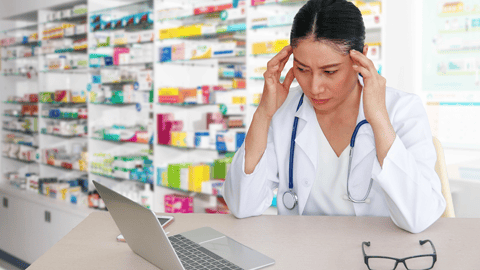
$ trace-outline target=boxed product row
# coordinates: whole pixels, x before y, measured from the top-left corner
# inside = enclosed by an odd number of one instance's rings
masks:
[[[55,11],[48,14],[47,15],[47,21],[53,21],[57,20],[66,19],[82,15],[87,13],[88,9],[87,8],[87,4],[78,4],[80,5],[76,5],[72,8],[61,10]]]
[[[113,44],[117,46],[120,45],[125,45],[129,44],[142,43],[153,42],[154,40],[154,31],[152,30],[147,30],[145,31],[134,31],[136,32],[118,31],[114,33],[113,34]]]
[[[25,136],[17,134],[11,133],[7,133],[4,137],[4,139],[3,139],[5,143],[16,144],[30,146],[37,146],[38,144],[38,137],[36,136]]]
[[[220,1],[198,2],[194,2],[188,6],[170,8],[161,8],[156,11],[158,20],[165,20],[186,17],[190,16],[203,14],[214,13],[225,11],[229,11],[231,17],[238,18],[242,18],[246,4],[245,0],[236,1],[226,0],[218,0]],[[226,14],[220,17],[223,18],[227,18]],[[232,11],[238,9],[238,12]]]
[[[245,55],[245,48],[237,47],[237,44],[234,42],[223,42],[219,43],[212,42],[206,44],[204,43],[200,44],[186,43],[174,44],[176,45],[163,46],[159,48],[159,62],[166,62],[186,60],[204,59],[224,57],[242,56]]]
[[[158,90],[158,103],[179,104],[215,104],[213,92],[216,89],[220,89],[219,87],[207,86],[199,86],[196,88],[176,88],[172,87],[160,88]]]
[[[59,70],[78,69],[87,68],[88,66],[88,56],[84,55],[76,55],[62,54],[57,55],[59,56],[54,55],[50,56],[46,59],[44,69],[47,70]]]
[[[28,132],[37,132],[38,130],[38,119],[36,118],[25,118],[23,119],[3,120],[3,128],[12,130]]]
[[[17,159],[28,161],[34,161],[35,159],[35,150],[30,147],[22,145],[17,144],[13,144],[3,143],[2,150],[4,156],[6,156]]]
[[[45,127],[41,129],[41,134],[49,134],[67,136],[88,136],[88,125],[86,120],[71,121],[53,120],[46,120],[45,123]]]
[[[38,41],[38,33],[33,33],[29,35],[24,35],[12,37],[8,37],[1,39],[0,40],[0,44],[2,47],[18,45],[25,44]]]
[[[113,30],[125,28],[137,25],[152,25],[154,20],[152,12],[148,11],[147,12],[143,12],[131,15],[121,17],[108,14],[98,14],[90,16],[90,26],[91,32],[100,31]]]
[[[146,156],[140,155],[117,156],[107,153],[94,153],[90,168],[90,172],[110,177],[115,177],[132,180],[145,183],[153,183],[153,177],[154,173],[153,168],[153,161]]]
[[[159,39],[161,40],[165,39],[182,38],[189,37],[207,35],[205,36],[229,32],[234,32],[246,30],[246,24],[244,23],[228,24],[230,25],[215,23],[209,24],[200,24],[188,25],[172,28],[159,29]]]
[[[236,78],[245,79],[246,77],[246,65],[242,64],[221,64],[220,63],[218,72],[219,78]]]
[[[86,91],[82,90],[57,90],[54,92],[40,92],[39,99],[40,99],[40,103],[85,103],[86,101],[86,95],[87,95]]]
[[[64,53],[69,52],[77,51],[86,50],[88,46],[88,43],[86,38],[82,39],[78,39],[74,40],[68,39],[50,40],[44,41],[41,48],[42,54]]]
[[[6,100],[7,103],[16,103],[27,102],[31,102],[33,103],[38,102],[38,96],[40,96],[36,93],[34,94],[25,94],[22,96],[8,96]]]
[[[63,23],[52,27],[46,28],[43,32],[43,40],[56,39],[75,35],[86,34],[87,32],[87,25],[85,24],[77,24]]]
[[[157,142],[161,145],[171,145],[181,147],[209,149],[225,152],[234,152],[242,145],[245,135],[243,131],[227,130],[228,124],[220,113],[207,113],[206,120],[207,118],[206,125],[207,131],[183,131],[184,122],[180,120],[174,120],[174,115],[170,113],[171,114],[157,114]]]
[[[113,66],[144,63],[151,63],[153,58],[153,44],[149,43],[144,44],[138,44],[137,46],[127,47],[115,47],[112,54],[107,54],[91,53],[89,56],[89,66],[95,68],[107,66]]]
[[[233,159],[231,158],[216,159],[213,163],[195,164],[190,163],[170,164],[167,166],[157,168],[157,185],[195,192],[201,192],[207,194],[217,195],[221,193],[221,188],[227,172]]]
[[[294,12],[289,12],[284,14],[271,16],[259,17],[253,18],[251,21],[251,28],[254,29],[273,27],[280,26],[284,26],[291,25],[293,22],[294,16],[295,16],[297,12],[296,11]]]
[[[69,149],[64,145],[48,149],[41,149],[37,150],[37,161],[40,163],[46,164],[58,167],[62,167],[66,169],[78,170],[83,171],[87,171],[88,167],[88,160],[87,143],[74,143],[71,145],[69,145]]]
[[[59,108],[50,108],[42,109],[42,111],[41,116],[46,118],[61,119],[87,119],[88,117],[88,109],[86,108],[77,108],[65,107],[61,107]]]
[[[38,74],[36,70],[36,65],[28,64],[17,64],[17,67],[13,68],[5,68],[3,71],[3,75],[13,75],[24,76],[28,79],[30,79],[37,76]]]
[[[165,213],[194,213],[194,203],[193,196],[189,196],[178,194],[168,194],[164,196]],[[205,213],[224,214],[229,214],[230,212],[223,198],[217,198],[217,206],[211,207],[205,209]]]
[[[114,126],[106,128],[98,128],[93,127],[92,136],[94,138],[103,140],[114,141],[131,142],[149,144],[153,139],[153,132],[147,130],[147,127],[139,126],[130,127],[122,126]]]
[[[290,44],[288,39],[279,39],[277,40],[256,42],[252,44],[252,54],[255,55],[268,54],[272,54],[280,52],[282,48]]]
[[[102,69],[100,73],[100,77],[93,78],[94,83],[123,83],[130,82],[133,84],[126,86],[135,90],[145,91],[152,90],[153,86],[153,70],[149,69],[145,69],[134,67],[127,67],[119,69]]]
[[[5,51],[5,55],[1,58],[6,59],[11,59],[29,57],[35,56],[40,54],[40,47],[34,46],[30,47],[15,47],[7,48]]]
[[[128,87],[123,90],[112,90],[109,86],[93,85],[92,89],[89,93],[89,102],[92,103],[122,104],[127,103],[153,103],[153,91],[137,91],[133,90],[133,87]],[[141,110],[141,106],[137,108]]]
[[[16,109],[8,109],[4,110],[4,114],[14,116],[34,116],[38,115],[38,105],[22,105],[20,110]]]

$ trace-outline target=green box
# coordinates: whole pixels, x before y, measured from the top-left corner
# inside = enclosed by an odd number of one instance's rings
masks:
[[[173,188],[177,188],[180,189],[181,185],[181,180],[180,175],[181,169],[188,169],[188,167],[192,164],[190,163],[184,163],[180,164],[170,164],[168,167],[168,173],[167,171],[168,179],[168,186]]]
[[[123,91],[115,90],[116,91],[112,91],[112,95],[111,99],[112,103],[119,104],[124,103],[124,100]]]
[[[225,179],[229,166],[232,162],[232,159],[234,158],[228,157],[230,158],[226,158],[215,160],[213,166],[213,179]]]
[[[42,103],[50,103],[54,101],[54,92],[41,92],[39,95],[39,101]]]

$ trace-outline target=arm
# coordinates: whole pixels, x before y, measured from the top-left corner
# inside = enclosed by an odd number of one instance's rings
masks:
[[[435,171],[436,154],[429,125],[428,118],[419,97],[402,102],[402,108],[398,108],[393,120],[397,127],[396,134],[393,142],[380,165],[380,159],[374,161],[373,179],[377,181],[383,190],[391,218],[397,226],[413,233],[417,233],[423,231],[436,221],[444,212],[446,204],[441,191],[441,182]],[[378,145],[377,138],[382,136],[375,135],[376,146]]]

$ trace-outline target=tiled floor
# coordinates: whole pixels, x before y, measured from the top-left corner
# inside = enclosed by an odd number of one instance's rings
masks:
[[[18,268],[2,260],[0,260],[0,270],[24,270],[20,268]]]

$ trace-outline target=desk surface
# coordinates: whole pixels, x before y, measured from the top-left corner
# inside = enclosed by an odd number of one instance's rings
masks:
[[[371,246],[366,248],[367,255],[381,255],[399,258],[432,252],[430,245],[419,246],[418,240],[430,239],[436,247],[438,259],[434,269],[480,269],[480,219],[450,219],[442,218],[425,231],[418,234],[412,234],[397,228],[389,218],[367,217],[280,216],[264,216],[242,219],[237,219],[230,215],[194,214],[173,214],[176,221],[165,229],[172,235],[205,226],[209,226],[254,249],[276,260],[276,264],[266,269],[368,269],[363,261],[361,245],[363,241],[371,241]],[[116,241],[119,230],[108,212],[96,212],[91,214],[75,228],[28,268],[32,270],[43,269],[159,269],[132,252],[126,244]],[[404,269],[404,265],[399,265],[396,269]]]

